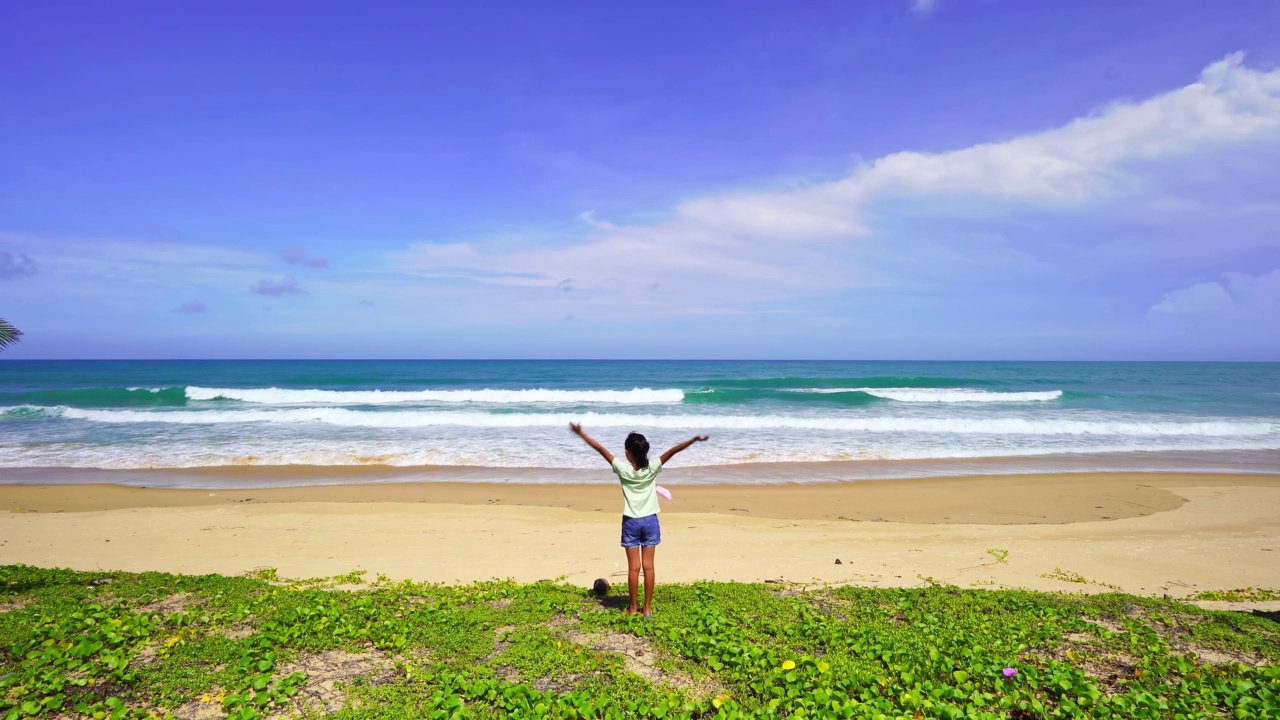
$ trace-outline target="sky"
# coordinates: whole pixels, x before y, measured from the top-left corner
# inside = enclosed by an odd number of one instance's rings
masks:
[[[973,0],[711,1],[698,3],[148,2],[9,3],[0,26],[0,316],[25,331],[3,358],[757,358],[798,359],[1280,360],[1280,1]]]

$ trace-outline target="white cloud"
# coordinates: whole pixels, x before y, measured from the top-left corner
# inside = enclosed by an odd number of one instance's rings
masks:
[[[329,268],[329,262],[326,258],[309,255],[303,247],[295,245],[287,248],[281,254],[282,259],[291,264],[295,264],[313,268]]]
[[[197,301],[187,301],[172,311],[176,313],[201,314],[208,311],[208,307],[203,302]]]
[[[0,280],[11,280],[35,276],[38,272],[38,268],[34,260],[29,256],[23,253],[0,252]]]
[[[259,295],[275,297],[298,294],[308,294],[298,284],[296,278],[291,275],[285,275],[280,280],[270,279],[262,279],[250,288],[251,292]]]
[[[1184,315],[1215,315],[1235,310],[1235,301],[1222,285],[1216,282],[1194,284],[1188,287],[1172,291],[1166,294],[1161,302],[1150,309],[1154,313],[1160,313]]]
[[[900,152],[860,166],[847,178],[794,192],[744,194],[686,202],[677,209],[682,217],[726,232],[795,239],[847,236],[863,229],[862,213],[871,202],[885,197],[973,197],[1044,203],[1079,202],[1103,190],[1121,174],[1121,163],[1189,152],[1217,144],[1280,134],[1280,70],[1261,72],[1243,66],[1243,54],[1236,53],[1206,68],[1196,83],[1138,103],[1118,103],[1054,129],[1009,140],[940,153]]]
[[[936,10],[936,0],[911,0],[911,11],[917,15],[923,17],[928,17]]]
[[[266,266],[270,259],[261,254],[215,245],[165,241],[146,241],[88,238],[47,238],[24,235],[0,233],[0,243],[23,251],[39,259],[41,266],[39,280],[48,285],[56,284],[63,292],[94,294],[110,288],[131,296],[141,287],[177,289],[193,286],[215,287],[224,284],[245,284],[254,268]]]
[[[666,221],[645,225],[613,225],[587,211],[579,219],[593,229],[586,239],[550,244],[514,239],[415,245],[391,258],[393,266],[425,277],[461,280],[487,286],[553,290],[564,278],[574,278],[574,302],[594,292],[616,304],[643,303],[647,312],[682,312],[694,307],[718,311],[729,305],[757,305],[811,291],[860,285],[872,271],[856,263],[856,243],[871,233],[868,211],[881,199],[975,198],[1022,206],[1068,206],[1132,187],[1133,162],[1207,151],[1226,144],[1280,137],[1280,70],[1260,71],[1243,65],[1243,55],[1235,54],[1208,66],[1193,84],[1138,102],[1118,102],[1052,130],[942,153],[899,152],[859,166],[843,179],[785,191],[734,193],[691,199],[676,205]],[[663,288],[659,299],[645,289],[656,284]]]
[[[1253,276],[1243,273],[1226,273],[1227,288],[1239,307],[1266,312],[1280,311],[1280,268],[1265,275]]]
[[[88,238],[52,238],[0,233],[0,244],[31,255],[40,263],[40,274],[23,284],[22,301],[36,308],[69,308],[81,318],[96,317],[109,313],[119,317],[132,317],[175,302],[183,313],[195,312],[180,305],[190,297],[215,298],[229,292],[241,294],[276,264],[272,256],[222,246],[184,242]],[[218,302],[219,309],[233,309],[225,302]]]
[[[1223,274],[1224,281],[1199,283],[1167,293],[1161,301],[1151,308],[1151,313],[1157,315],[1220,317],[1247,314],[1269,314],[1280,311],[1280,268],[1269,273],[1257,276],[1235,272]]]

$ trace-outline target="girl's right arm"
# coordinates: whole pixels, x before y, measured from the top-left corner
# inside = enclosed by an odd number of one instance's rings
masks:
[[[614,460],[614,456],[603,446],[584,432],[580,424],[574,423],[569,423],[569,427],[570,431],[577,435],[589,445],[594,448],[611,466]]]

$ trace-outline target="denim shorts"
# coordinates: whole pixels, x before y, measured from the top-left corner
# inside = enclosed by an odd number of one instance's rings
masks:
[[[621,530],[621,544],[623,548],[649,547],[658,545],[661,541],[661,535],[659,522],[657,514],[636,518],[623,516]]]

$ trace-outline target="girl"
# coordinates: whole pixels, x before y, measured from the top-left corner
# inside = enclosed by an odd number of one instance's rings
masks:
[[[656,476],[672,457],[697,442],[709,440],[707,435],[696,436],[669,449],[655,462],[648,460],[649,444],[642,434],[631,432],[625,440],[625,460],[615,457],[599,443],[584,432],[579,424],[569,423],[570,430],[598,452],[611,466],[621,483],[624,498],[621,543],[627,555],[630,604],[626,614],[636,614],[639,574],[643,566],[645,591],[643,613],[645,617],[652,617],[652,597],[655,583],[653,562],[656,545],[661,542],[660,529],[657,514],[660,510],[656,494]]]

